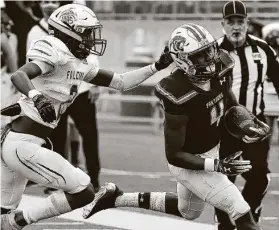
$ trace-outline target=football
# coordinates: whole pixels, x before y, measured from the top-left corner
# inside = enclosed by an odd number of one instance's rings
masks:
[[[233,106],[227,110],[225,114],[224,119],[225,126],[227,130],[230,134],[236,138],[241,139],[246,135],[251,136],[255,134],[248,128],[253,127],[258,127],[258,126],[254,121],[254,115],[249,112],[245,107],[241,106]]]

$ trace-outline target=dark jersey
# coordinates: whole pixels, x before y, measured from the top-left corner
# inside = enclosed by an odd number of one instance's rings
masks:
[[[230,79],[225,76],[219,80],[219,87],[213,92],[205,94],[200,92],[196,89],[193,86],[189,81],[186,75],[182,71],[178,70],[173,73],[159,82],[155,88],[155,94],[160,100],[166,112],[171,114],[188,116],[189,120],[187,126],[185,141],[182,151],[188,152],[194,154],[201,154],[206,152],[216,146],[220,141],[220,131],[219,122],[224,113],[224,103],[226,96],[226,92],[229,85],[225,82]]]

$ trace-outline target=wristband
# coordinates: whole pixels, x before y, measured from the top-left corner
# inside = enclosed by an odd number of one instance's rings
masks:
[[[28,93],[28,97],[31,99],[37,95],[41,94],[38,90],[34,89],[30,90]]]
[[[215,171],[215,160],[210,158],[205,158],[204,166],[204,170],[207,172],[211,172]]]

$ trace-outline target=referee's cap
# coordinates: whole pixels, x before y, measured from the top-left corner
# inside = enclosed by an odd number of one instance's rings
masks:
[[[228,2],[223,6],[223,11],[222,11],[224,19],[233,16],[238,16],[246,18],[247,16],[247,10],[245,5],[242,1],[236,0],[232,0]]]

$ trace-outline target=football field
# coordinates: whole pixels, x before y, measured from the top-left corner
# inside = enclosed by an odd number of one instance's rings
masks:
[[[176,183],[170,176],[167,169],[164,153],[163,136],[159,134],[153,134],[149,128],[133,126],[124,126],[120,124],[115,126],[102,124],[100,126],[100,153],[102,169],[101,174],[101,183],[108,182],[114,182],[124,191],[128,192],[137,191],[170,191],[175,192],[176,188]],[[81,216],[81,210],[77,210],[59,217],[46,220],[25,228],[26,230],[53,229],[122,229],[145,230],[166,230],[179,229],[188,230],[212,230],[217,229],[214,223],[213,213],[213,208],[208,205],[201,217],[194,221],[188,221],[180,218],[145,210],[135,209],[112,209],[103,211],[98,213],[86,221]],[[263,204],[263,218],[261,224],[264,230],[274,230],[278,228],[279,223],[279,146],[274,140],[271,150],[270,159],[272,174],[271,183]],[[32,205],[40,205],[40,201],[46,196],[43,192],[43,187],[32,186],[27,188],[23,199],[20,208]],[[244,181],[240,178],[236,183],[241,190]]]

